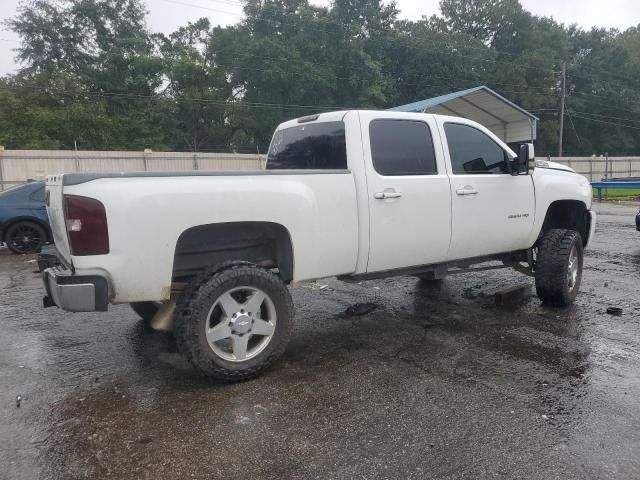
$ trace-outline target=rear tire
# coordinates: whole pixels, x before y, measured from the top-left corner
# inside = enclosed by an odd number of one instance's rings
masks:
[[[294,323],[294,307],[289,290],[278,277],[260,267],[239,264],[220,271],[213,271],[200,277],[186,290],[178,306],[174,328],[174,333],[178,348],[194,366],[205,374],[216,379],[231,382],[245,380],[256,376],[266,369],[283,354],[292,334]]]
[[[45,230],[37,223],[29,221],[20,221],[10,226],[7,230],[5,236],[5,242],[8,248],[15,254],[30,254],[40,252],[42,247],[47,242],[47,235]]]
[[[575,299],[580,288],[583,264],[583,246],[582,239],[579,233],[572,230],[554,229],[546,232],[539,242],[535,268],[535,280],[537,294],[544,304],[561,307],[569,306]]]
[[[145,325],[150,326],[153,318],[157,312],[159,308],[159,303],[155,302],[135,302],[130,304],[131,307],[136,314],[144,321]]]

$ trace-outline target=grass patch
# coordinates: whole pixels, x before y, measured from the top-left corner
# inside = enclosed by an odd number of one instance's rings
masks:
[[[608,189],[602,188],[602,197],[608,199],[614,199],[618,200],[627,199],[631,200],[640,198],[640,189]],[[594,198],[597,198],[597,189],[593,189]]]

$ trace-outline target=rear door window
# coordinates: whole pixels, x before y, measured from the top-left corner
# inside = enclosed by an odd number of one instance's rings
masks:
[[[507,153],[491,138],[476,128],[467,125],[452,123],[446,123],[444,127],[450,155],[453,174],[505,174],[510,173]]]
[[[429,126],[422,121],[387,119],[378,119],[371,122],[369,128],[372,160],[374,168],[380,175],[387,176],[418,175],[428,175],[437,174],[436,160],[431,132]]]
[[[322,122],[305,124],[277,131],[274,135],[267,159],[267,170],[288,169],[347,169],[347,163],[345,137],[345,127],[343,122]]]

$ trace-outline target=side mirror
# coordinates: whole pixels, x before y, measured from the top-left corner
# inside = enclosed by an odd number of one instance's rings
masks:
[[[535,160],[534,146],[531,142],[526,144],[519,144],[518,156],[514,159],[512,167],[512,175],[518,175],[524,173],[528,173],[529,169],[529,162]]]

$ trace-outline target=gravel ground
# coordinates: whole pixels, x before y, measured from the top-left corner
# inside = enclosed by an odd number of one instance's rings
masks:
[[[42,290],[34,258],[13,256],[0,248],[0,479],[319,478],[327,479],[384,478],[640,479],[640,300],[637,294],[640,260],[640,234],[632,226],[637,205],[596,205],[600,217],[595,241],[586,255],[582,289],[574,307],[564,310],[544,308],[535,296],[518,308],[495,307],[491,292],[517,284],[532,285],[532,279],[507,270],[451,276],[438,288],[407,277],[350,284],[331,279],[293,289],[298,321],[293,339],[283,359],[259,379],[235,385],[215,383],[200,376],[178,355],[171,335],[146,330],[127,305],[113,307],[109,313],[73,314],[41,307]],[[361,317],[344,318],[344,309],[358,302],[374,302],[378,309]],[[622,317],[606,315],[607,306],[623,307]],[[16,395],[23,396],[17,408]]]

